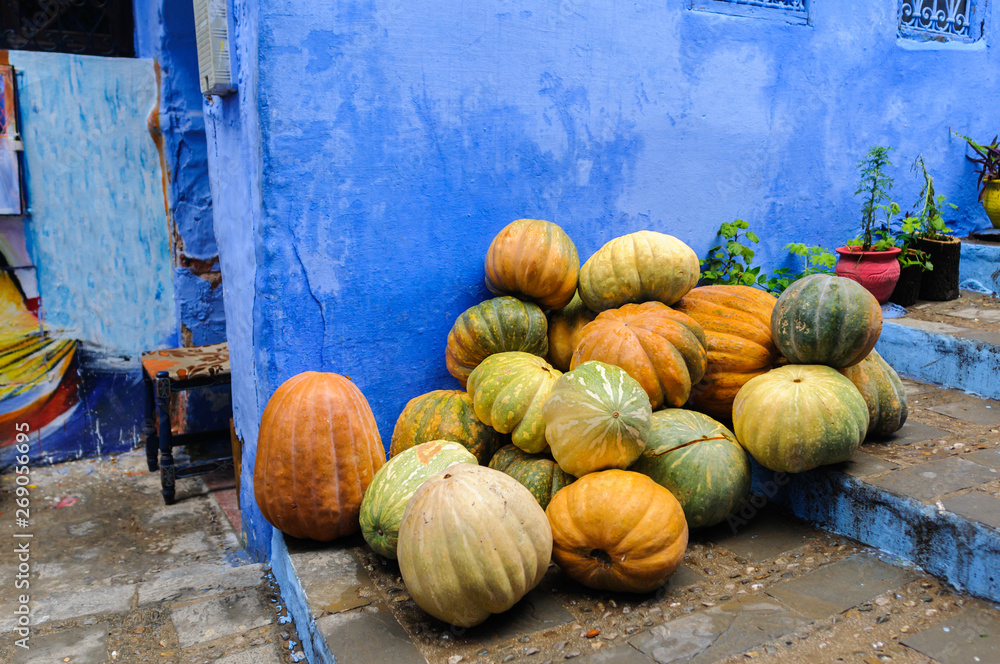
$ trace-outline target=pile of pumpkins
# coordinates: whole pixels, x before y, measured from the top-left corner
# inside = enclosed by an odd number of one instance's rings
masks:
[[[255,495],[263,516],[289,535],[327,541],[359,529],[375,552],[398,560],[402,577],[415,602],[434,617],[467,628],[511,607],[540,581],[551,561],[588,588],[647,593],[663,585],[682,561],[690,529],[716,525],[742,504],[750,489],[750,455],[768,469],[793,473],[849,459],[868,434],[886,435],[900,428],[906,417],[905,393],[897,375],[873,350],[883,324],[878,303],[860,284],[840,277],[813,274],[794,283],[779,297],[745,286],[695,286],[700,276],[696,253],[676,237],[645,230],[611,240],[581,266],[575,245],[562,228],[547,221],[523,219],[509,224],[492,241],[485,260],[486,284],[496,296],[461,313],[447,337],[445,365],[466,390],[437,390],[411,399],[395,423],[388,462],[367,400],[347,377],[310,371],[287,380],[271,397],[262,417],[255,466]]]

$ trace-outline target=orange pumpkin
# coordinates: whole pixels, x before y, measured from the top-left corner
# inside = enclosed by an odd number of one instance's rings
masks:
[[[336,374],[308,371],[288,379],[272,395],[265,408],[260,426],[254,471],[254,488],[256,501],[264,518],[276,528],[294,537],[327,541],[359,530],[359,514],[364,492],[384,462],[385,454],[372,412],[363,394],[348,378]]]
[[[606,470],[585,475],[556,493],[546,510],[553,537],[552,558],[569,576],[586,586],[601,590],[632,592],[649,592],[663,585],[682,561],[688,540],[688,528],[681,505],[671,492],[643,474],[620,470]]]
[[[643,386],[655,411],[662,406],[680,407],[687,401],[692,385],[701,380],[706,368],[707,359],[705,334],[695,320],[659,302],[652,301],[641,304],[630,304],[600,313],[595,320],[584,327],[571,362],[572,369],[587,361],[594,360],[618,366]]]
[[[546,358],[552,366],[564,372],[569,370],[573,353],[579,341],[583,328],[597,317],[597,313],[587,309],[577,293],[567,306],[561,309],[550,312],[548,322],[548,354]]]
[[[487,252],[485,264],[486,284],[490,291],[498,295],[516,295],[532,301],[547,309],[560,309],[568,304],[576,291],[580,264],[577,250],[571,239],[560,226],[548,221],[529,219],[519,219],[505,226],[493,240]]]
[[[767,372],[778,354],[771,335],[770,323],[771,313],[777,300],[771,294],[755,288],[737,285],[718,285],[695,288],[674,305],[676,309],[689,315],[701,325],[707,339],[708,368],[700,383],[692,388],[690,403],[692,407],[714,417],[728,419],[732,417],[732,406],[739,389],[752,378]]]

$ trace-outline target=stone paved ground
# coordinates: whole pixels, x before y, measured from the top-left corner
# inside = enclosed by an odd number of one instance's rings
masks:
[[[144,454],[138,452],[100,460],[84,460],[32,469],[30,527],[16,528],[13,473],[0,475],[0,536],[4,542],[0,565],[0,663],[47,664],[58,662],[97,664],[105,662],[175,664],[266,664],[295,661],[289,643],[299,639],[286,616],[266,567],[248,561],[228,520],[199,477],[178,481],[178,504],[164,506],[156,473],[146,472]],[[17,559],[12,554],[16,533],[30,533],[31,650],[15,648],[15,624]]]
[[[936,323],[938,325],[922,329],[931,331],[979,339],[984,332],[987,336],[983,340],[1000,346],[1000,298],[968,291],[961,291],[959,299],[946,302],[919,302],[908,308],[906,318],[892,320],[897,323],[917,321]]]

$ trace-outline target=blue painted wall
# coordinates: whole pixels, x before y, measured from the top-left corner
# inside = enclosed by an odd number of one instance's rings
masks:
[[[1000,107],[985,101],[1000,72],[997,54],[983,44],[927,46],[897,39],[895,2],[813,3],[810,25],[689,11],[681,0],[664,3],[600,3],[587,0],[411,4],[395,1],[234,0],[233,39],[240,93],[214,106],[213,192],[236,192],[224,200],[215,195],[215,225],[227,287],[239,281],[240,291],[227,290],[227,321],[234,360],[237,424],[247,444],[246,468],[251,468],[260,409],[280,382],[303,370],[320,369],[350,375],[371,401],[385,444],[405,400],[432,389],[458,386],[444,367],[444,341],[456,315],[489,295],[483,285],[483,256],[492,236],[510,220],[528,216],[556,221],[570,233],[584,259],[614,236],[646,228],[672,233],[704,256],[720,223],[741,216],[763,237],[760,258],[772,268],[787,261],[782,247],[792,240],[835,247],[857,234],[856,163],[873,143],[894,146],[896,198],[906,208],[916,200],[920,184],[908,166],[922,152],[940,190],[962,208],[953,223],[961,232],[985,225],[962,141],[951,137],[948,128],[988,139],[1000,124]],[[988,15],[986,44],[1000,33]],[[249,525],[264,529],[250,509]]]

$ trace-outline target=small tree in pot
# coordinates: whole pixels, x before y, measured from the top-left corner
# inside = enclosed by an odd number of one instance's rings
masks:
[[[955,205],[947,202],[944,195],[935,193],[933,177],[928,174],[922,155],[913,164],[914,171],[919,166],[924,182],[917,205],[917,210],[904,221],[904,233],[907,229],[906,221],[911,221],[909,226],[912,230],[912,248],[917,251],[916,259],[933,266],[933,272],[922,276],[918,297],[924,300],[943,301],[956,299],[959,295],[959,265],[961,250],[960,240],[948,234],[953,230],[946,226],[943,214],[947,208],[958,209]]]
[[[891,148],[880,146],[872,146],[865,158],[859,161],[860,181],[855,195],[863,198],[861,234],[845,246],[835,249],[840,256],[835,271],[838,276],[850,278],[862,284],[882,304],[887,302],[899,277],[900,267],[897,258],[902,251],[895,244],[890,228],[892,218],[900,212],[900,207],[889,197],[894,180],[885,173],[885,169],[892,166],[889,156]]]

